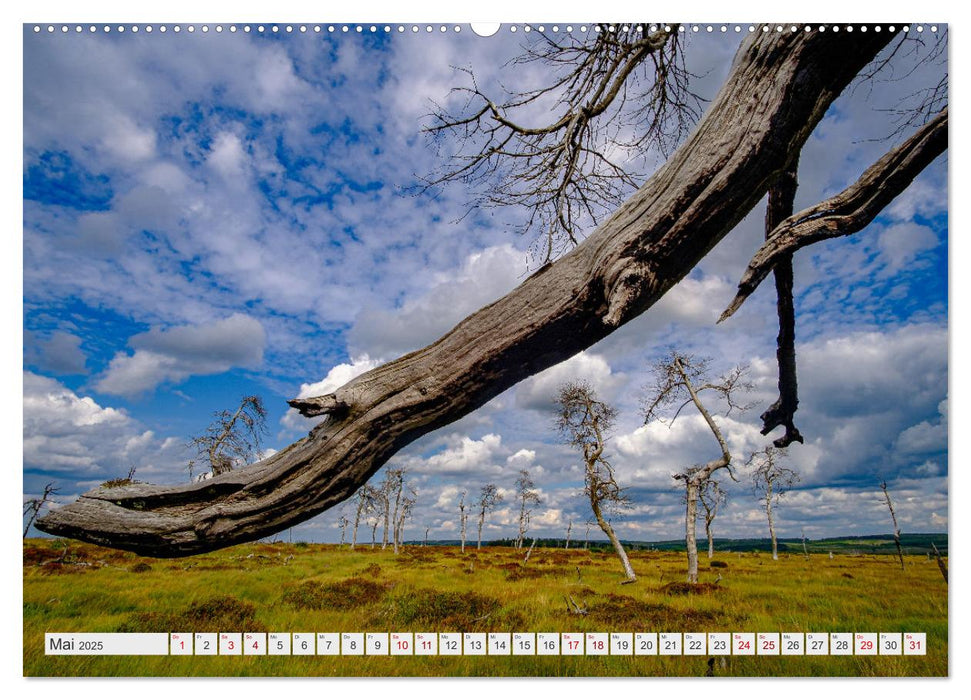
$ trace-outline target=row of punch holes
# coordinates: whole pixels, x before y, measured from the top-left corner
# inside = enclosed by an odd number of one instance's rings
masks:
[[[461,25],[289,25],[207,25],[162,25],[86,25],[33,25],[33,33],[75,32],[134,33],[200,32],[204,34],[211,32],[286,33],[405,33],[462,32]],[[852,32],[883,31],[884,27],[877,25],[870,27],[866,25],[746,25],[647,25],[650,32],[659,30],[698,33],[727,33],[785,31],[841,31]],[[641,32],[645,25],[519,25],[513,24],[506,27],[509,32],[571,33],[578,30],[582,33],[590,31],[626,32],[633,28]],[[928,31],[937,32],[939,27],[919,25],[915,27],[890,25],[885,28],[890,32]]]

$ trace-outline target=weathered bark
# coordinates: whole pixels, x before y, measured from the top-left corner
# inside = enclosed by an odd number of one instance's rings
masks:
[[[850,235],[860,231],[874,219],[892,200],[906,189],[918,174],[946,150],[948,139],[948,109],[945,108],[907,140],[888,152],[866,170],[858,180],[838,194],[787,218],[778,225],[750,262],[738,286],[740,290],[718,321],[724,320],[733,314],[755,290],[771,270],[801,248],[827,239]]]
[[[569,522],[567,531],[566,536],[565,546],[564,548],[568,550],[569,548],[572,529],[573,523],[572,518]]]
[[[706,518],[705,525],[706,534],[708,545],[708,551],[707,553],[708,559],[712,559],[714,556],[714,543],[713,536],[712,521]]]
[[[345,500],[400,449],[426,433],[461,418],[520,381],[587,348],[653,305],[752,209],[800,149],[833,100],[894,35],[889,32],[812,32],[757,32],[742,43],[726,83],[691,136],[658,172],[572,252],[536,272],[509,294],[468,317],[435,343],[357,377],[331,395],[292,402],[307,415],[328,415],[328,419],[299,442],[261,462],[200,483],[176,486],[133,485],[92,491],[39,520],[36,526],[47,532],[159,557],[195,554],[257,539],[305,520]]]

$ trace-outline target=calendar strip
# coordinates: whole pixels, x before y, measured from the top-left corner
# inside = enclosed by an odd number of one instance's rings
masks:
[[[776,632],[635,632],[494,632],[438,633],[406,632],[356,632],[326,633],[318,632],[272,633],[234,632],[212,633],[171,632],[167,633],[46,633],[45,654],[53,655],[288,656],[292,655],[343,656],[717,656],[919,656],[926,655],[926,634],[891,632],[824,633]]]

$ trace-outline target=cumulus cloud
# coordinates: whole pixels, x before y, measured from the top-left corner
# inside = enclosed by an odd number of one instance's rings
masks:
[[[87,359],[81,348],[81,338],[73,334],[63,331],[56,331],[45,337],[28,331],[24,333],[25,345],[25,361],[36,365],[42,369],[59,374],[84,374],[88,371],[86,365]]]
[[[236,313],[229,317],[210,324],[179,326],[166,329],[154,328],[147,332],[129,338],[129,345],[134,348],[133,354],[119,353],[111,360],[105,373],[96,383],[96,388],[103,393],[133,397],[154,389],[163,382],[178,383],[193,375],[217,374],[235,367],[257,367],[262,361],[266,335],[259,321],[243,314]]]
[[[939,243],[937,235],[929,227],[912,222],[903,222],[892,225],[881,232],[878,239],[878,247],[887,261],[887,274],[893,274],[912,263],[922,252],[935,248]]]
[[[613,372],[608,362],[604,356],[587,351],[583,351],[572,357],[520,383],[516,390],[516,407],[546,412],[553,410],[555,397],[562,386],[566,383],[579,380],[588,382],[598,394],[601,400],[611,401],[615,391],[626,384],[626,378]]]
[[[435,282],[423,295],[405,303],[402,307],[391,310],[365,308],[358,316],[348,334],[348,343],[352,352],[361,352],[388,357],[400,355],[433,342],[466,316],[505,294],[517,285],[525,268],[524,253],[507,244],[488,248],[469,255],[460,268],[452,272],[441,271],[433,276]]]
[[[141,478],[175,479],[181,471],[182,442],[171,438],[161,439],[123,410],[101,405],[90,397],[79,395],[56,380],[29,372],[23,372],[23,407],[24,423],[23,432],[24,466],[28,470],[27,481],[40,483],[45,479],[71,484],[64,489],[83,484],[89,484],[124,475],[133,464]]]

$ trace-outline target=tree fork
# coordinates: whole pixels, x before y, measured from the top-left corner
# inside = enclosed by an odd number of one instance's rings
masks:
[[[810,32],[759,32],[742,43],[727,81],[695,130],[668,162],[571,253],[537,271],[508,295],[473,314],[433,344],[359,376],[323,400],[301,400],[300,409],[329,416],[305,438],[265,460],[200,483],[174,486],[132,485],[86,492],[73,504],[58,509],[36,522],[42,531],[157,557],[187,556],[258,539],[308,519],[347,499],[399,450],[422,435],[465,416],[516,383],[587,348],[653,305],[754,207],[805,142],[830,105],[856,75],[895,36],[888,31],[860,33]]]

